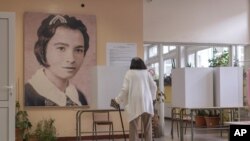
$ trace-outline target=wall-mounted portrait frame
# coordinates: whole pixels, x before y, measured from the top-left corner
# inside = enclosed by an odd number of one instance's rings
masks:
[[[93,15],[83,15],[61,14],[45,13],[29,12],[25,12],[24,17],[24,103],[25,107],[89,107],[91,100],[91,69],[97,65],[96,57],[96,17]]]

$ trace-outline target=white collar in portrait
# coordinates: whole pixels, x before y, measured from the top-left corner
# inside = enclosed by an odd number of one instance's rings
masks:
[[[66,106],[66,96],[67,96],[75,103],[80,106],[81,106],[81,104],[78,97],[78,92],[75,86],[71,84],[67,87],[65,93],[61,91],[50,81],[48,79],[45,75],[43,69],[40,69],[36,71],[36,72],[28,82],[32,85],[35,90],[42,96],[50,100],[60,106]]]

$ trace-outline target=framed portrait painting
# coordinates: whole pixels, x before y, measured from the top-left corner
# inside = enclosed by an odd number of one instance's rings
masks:
[[[24,105],[30,107],[75,107],[82,106],[87,107],[90,105],[91,97],[91,69],[96,66],[96,17],[93,15],[83,15],[61,14],[44,13],[26,12],[24,15],[24,87]]]

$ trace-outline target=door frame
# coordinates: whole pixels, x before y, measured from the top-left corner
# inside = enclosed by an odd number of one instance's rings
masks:
[[[15,26],[15,17],[16,17],[14,12],[0,12],[0,18],[4,18],[8,19],[8,41],[9,53],[8,57],[9,61],[7,62],[9,67],[8,70],[9,70],[9,74],[8,79],[9,77],[9,82],[8,86],[12,87],[13,88],[8,88],[9,97],[8,98],[9,100],[7,106],[8,104],[8,112],[9,110],[8,117],[8,121],[7,121],[9,126],[8,131],[8,137],[9,141],[14,141],[15,139],[15,111],[16,95],[16,91],[15,70],[15,31],[16,33]]]

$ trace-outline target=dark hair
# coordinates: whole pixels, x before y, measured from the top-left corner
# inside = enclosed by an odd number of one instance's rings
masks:
[[[61,16],[63,15],[49,15],[48,17],[43,20],[37,32],[38,39],[35,44],[34,51],[36,57],[39,63],[45,67],[49,67],[49,65],[47,62],[46,53],[47,45],[50,40],[54,35],[58,27],[63,27],[75,30],[79,30],[82,34],[84,39],[84,57],[89,47],[89,35],[88,35],[86,26],[82,23],[82,21],[77,19],[74,17],[70,17],[67,15]]]
[[[133,57],[135,58],[132,58],[131,62],[130,69],[141,70],[146,70],[147,68],[144,62],[141,58],[137,57]]]

